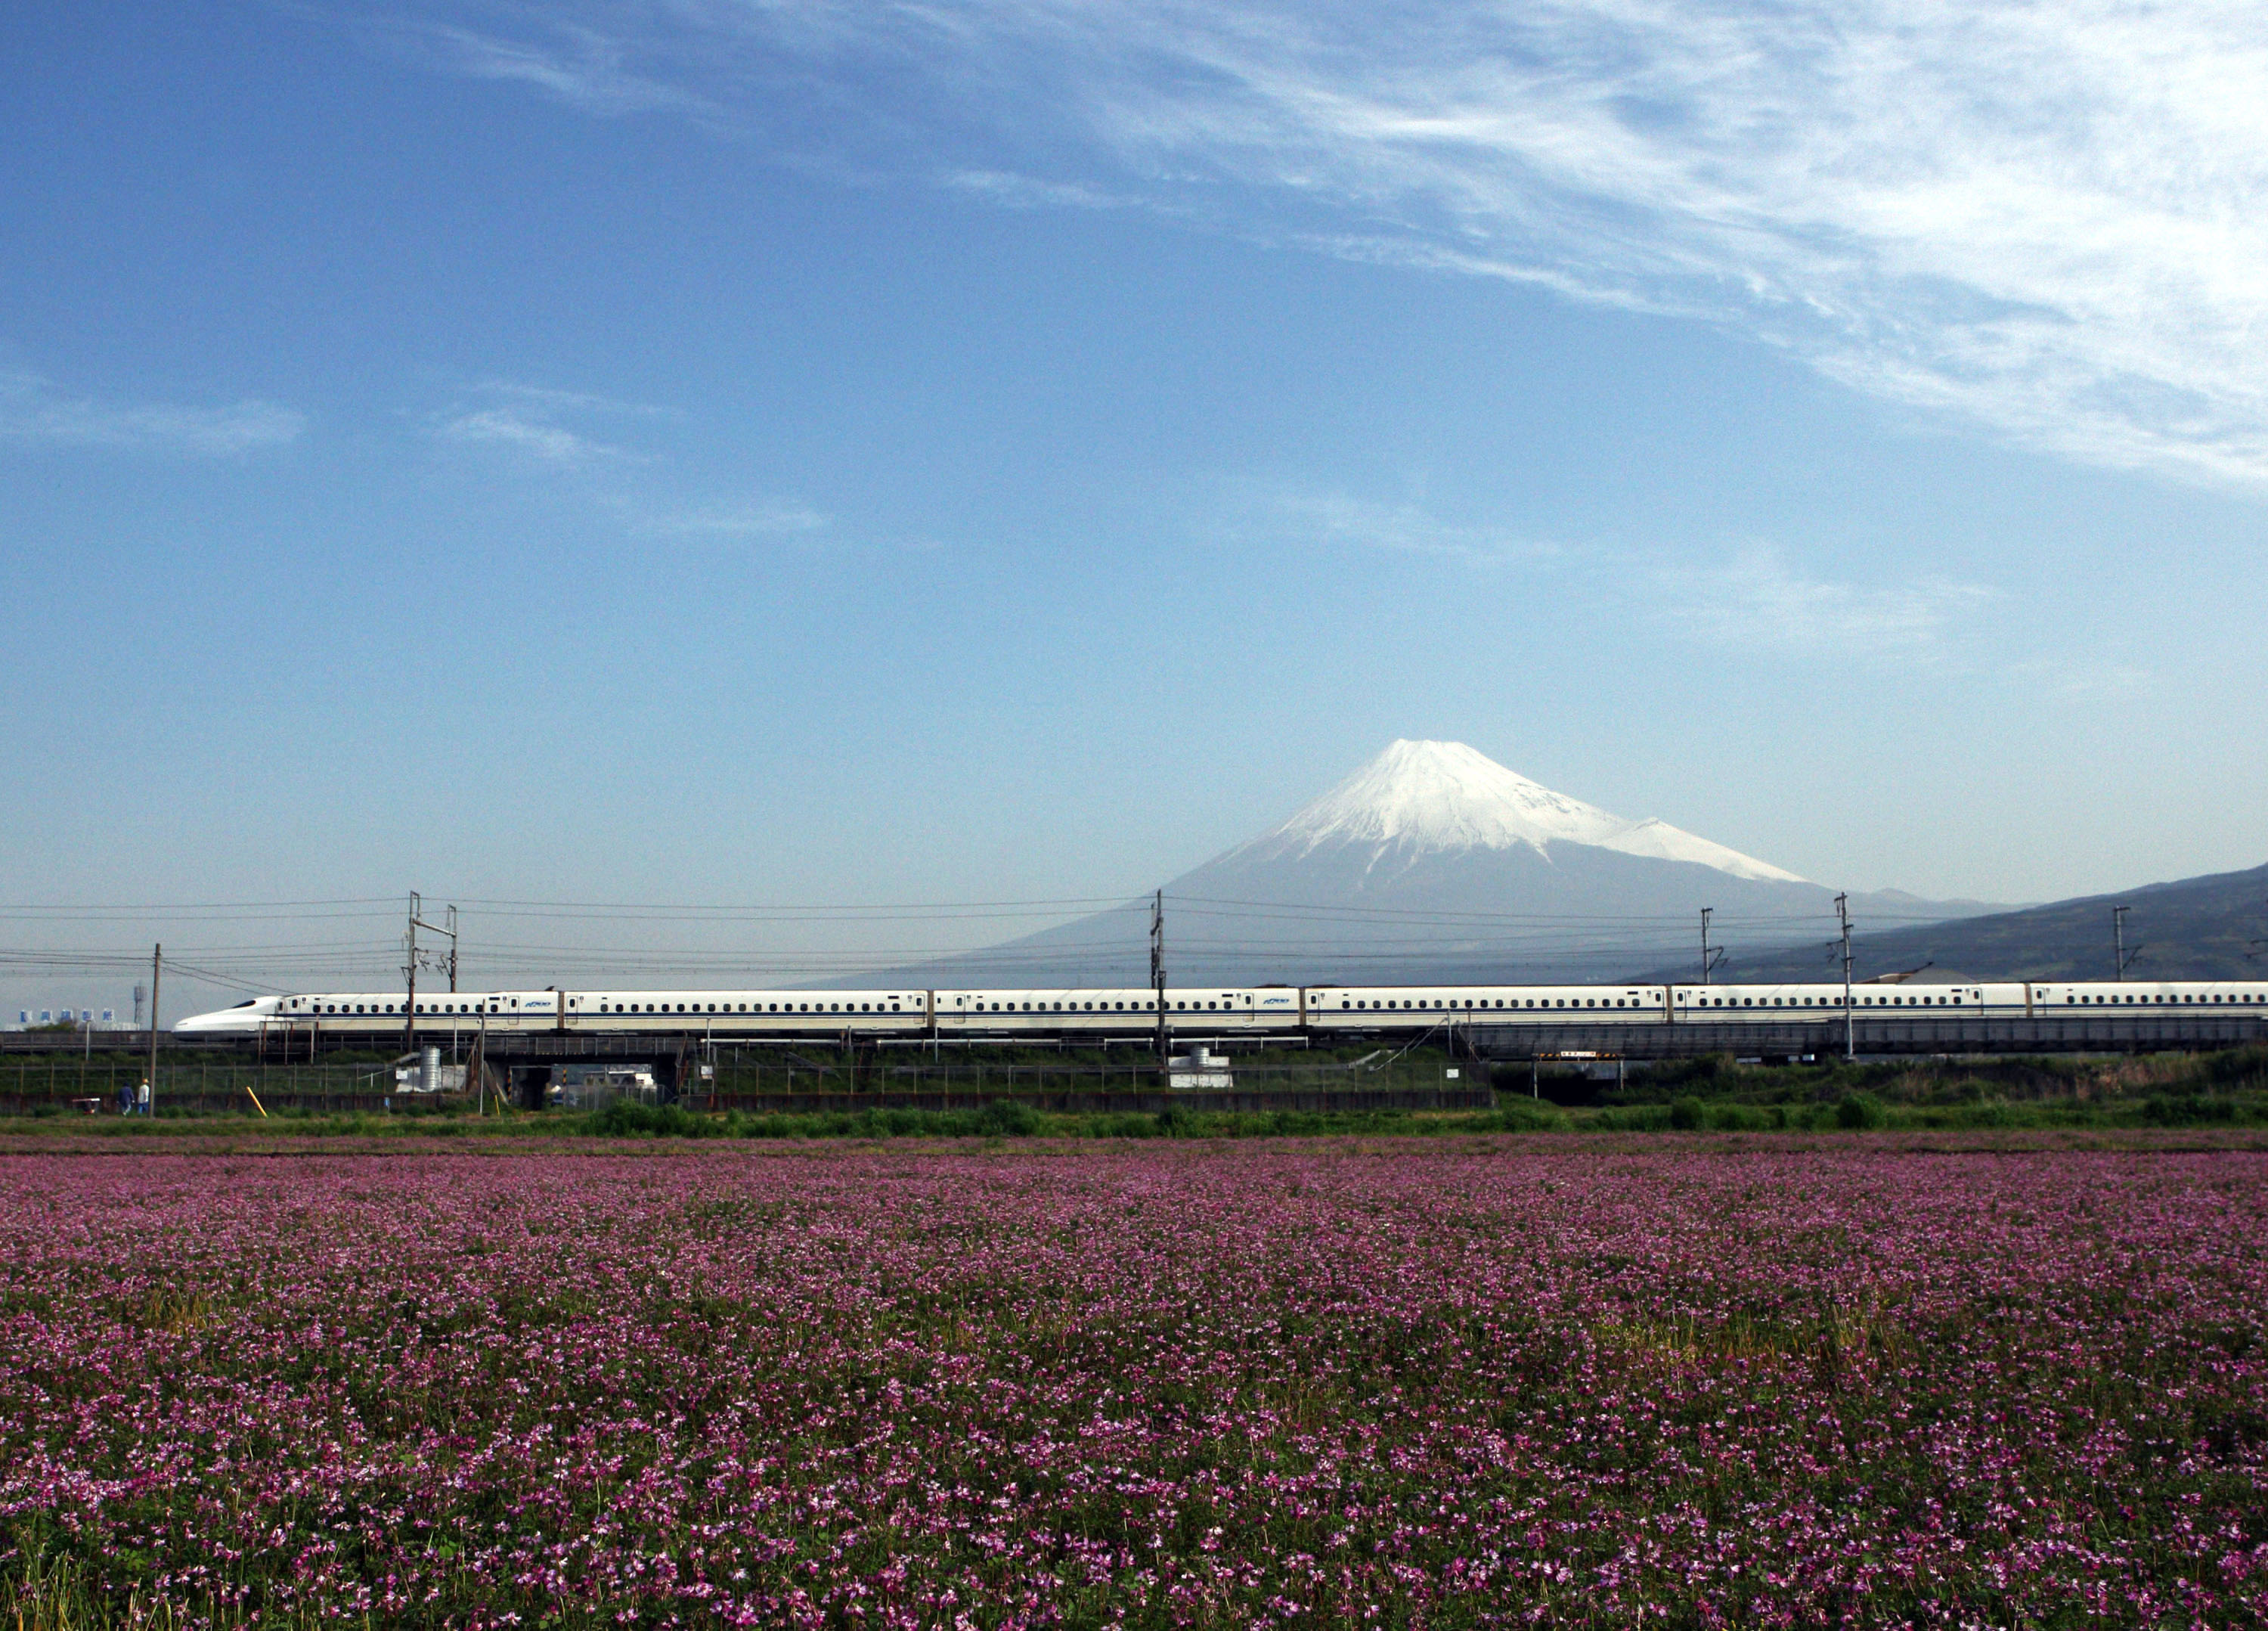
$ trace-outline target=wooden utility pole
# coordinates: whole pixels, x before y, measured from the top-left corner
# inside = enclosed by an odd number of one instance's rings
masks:
[[[151,996],[148,1071],[150,1096],[145,1111],[153,1116],[156,1100],[158,1067],[157,1063],[159,1022],[159,989],[162,972],[162,943],[155,943],[153,947],[152,980]]]
[[[405,1054],[415,1054],[416,1051],[416,973],[418,960],[416,939],[421,904],[417,892],[409,894],[409,922],[406,942],[407,951],[404,968],[407,992],[404,1010],[403,1051]]]
[[[1166,980],[1163,949],[1162,888],[1154,894],[1150,946],[1151,978],[1156,1010],[1156,1046],[1160,1071],[1168,1072],[1170,1043],[1167,1016]]]
[[[1847,894],[1838,893],[1836,901],[1840,926],[1841,948],[1844,972],[1846,1061],[1854,1058],[1852,998],[1852,956],[1851,941],[1851,923],[1847,908]]]

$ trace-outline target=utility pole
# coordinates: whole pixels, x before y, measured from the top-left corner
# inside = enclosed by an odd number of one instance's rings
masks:
[[[2124,947],[2123,919],[2131,908],[2125,905],[2117,905],[2112,908],[2114,939],[2115,980],[2123,981],[2127,967],[2127,960]]]
[[[1726,949],[1720,946],[1712,950],[1709,943],[1709,933],[1714,908],[1702,908],[1701,912],[1701,984],[1710,984],[1713,969],[1720,964],[1727,954]]]
[[[1167,1014],[1163,925],[1162,892],[1160,888],[1154,896],[1150,941],[1151,981],[1153,990],[1156,1012],[1156,1047],[1161,1073],[1169,1070],[1169,1038]]]
[[[149,1045],[149,1097],[144,1112],[153,1116],[157,1092],[159,990],[162,971],[162,943],[155,943],[153,947],[152,978],[151,991]]]
[[[446,937],[451,942],[446,964],[436,963],[436,970],[446,969],[453,994],[456,989],[456,933],[454,907],[449,908],[444,926],[434,925],[422,919],[422,897],[416,891],[410,892],[404,970],[407,986],[405,1007],[404,1052],[416,1052],[416,975],[421,961],[416,939],[420,929]]]
[[[406,934],[406,954],[404,969],[407,989],[404,1008],[403,1052],[413,1055],[416,1051],[416,973],[418,960],[416,935],[419,919],[421,902],[419,895],[413,890],[409,896],[409,920]]]
[[[1852,926],[1847,907],[1847,893],[1838,893],[1835,899],[1839,922],[1844,978],[1846,1061],[1854,1059],[1852,996],[1852,956],[1851,940]]]

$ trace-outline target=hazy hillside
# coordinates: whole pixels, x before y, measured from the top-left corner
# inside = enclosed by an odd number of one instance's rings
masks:
[[[2019,979],[2107,978],[2115,971],[2111,908],[2126,904],[2125,935],[2132,978],[2230,978],[2257,975],[2268,966],[2268,865],[2246,871],[2210,875],[2014,911],[1869,934],[1862,910],[1853,944],[1856,973],[1862,978],[1928,964],[1927,981],[1953,977]],[[1731,955],[1717,973],[1721,981],[1839,978],[1839,961],[1825,947],[1745,948],[1728,939]],[[1654,973],[1690,978],[1691,967],[1652,964]]]

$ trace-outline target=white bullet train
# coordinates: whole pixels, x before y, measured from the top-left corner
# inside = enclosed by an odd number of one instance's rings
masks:
[[[262,997],[177,1022],[175,1034],[243,1037],[287,1030],[326,1036],[398,1037],[413,1016],[420,1031],[703,1036],[718,1039],[890,1036],[988,1038],[1153,1034],[1158,1022],[1155,994],[1145,987],[1038,990],[506,991],[420,995],[412,1017],[402,992],[320,993]],[[1759,985],[1459,985],[1169,988],[1164,995],[1167,1028],[1186,1036],[1413,1033],[1446,1025],[1618,1025],[1800,1022],[1841,1016],[1846,994],[1840,983]],[[2240,1017],[2268,1015],[2268,976],[2249,981],[1858,985],[1849,993],[1852,1010],[1861,1016],[2029,1018],[2207,1014]]]

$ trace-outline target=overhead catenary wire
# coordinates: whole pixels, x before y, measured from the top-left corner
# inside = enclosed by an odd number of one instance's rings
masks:
[[[758,926],[1003,923],[1086,911],[1100,919],[1092,934],[1071,935],[1071,922],[998,944],[938,943],[828,947],[703,947],[562,936],[525,941],[473,940],[481,985],[491,989],[565,981],[667,985],[690,978],[803,985],[826,978],[964,978],[974,984],[1085,960],[1139,984],[1140,939],[1150,902],[1116,895],[916,903],[771,904],[562,901],[460,897],[469,932],[480,921],[663,926],[694,931]],[[1188,966],[1284,963],[1285,978],[1385,969],[1425,980],[1424,964],[1496,964],[1506,970],[1659,958],[1668,949],[1665,932],[1689,920],[1681,914],[1511,912],[1268,900],[1164,892],[1179,921],[1196,920],[1175,941]],[[394,939],[281,940],[272,934],[228,945],[174,941],[180,961],[166,959],[176,976],[245,993],[354,985],[390,989],[400,969]],[[269,901],[196,901],[158,905],[41,904],[0,906],[0,919],[60,927],[145,919],[246,925],[390,919],[400,908],[387,897]],[[144,962],[141,949],[49,947],[0,949],[0,970],[22,977],[121,972]],[[1756,941],[1798,941],[1829,913],[1763,912],[1719,917]],[[1272,933],[1219,933],[1231,923],[1270,926]]]

